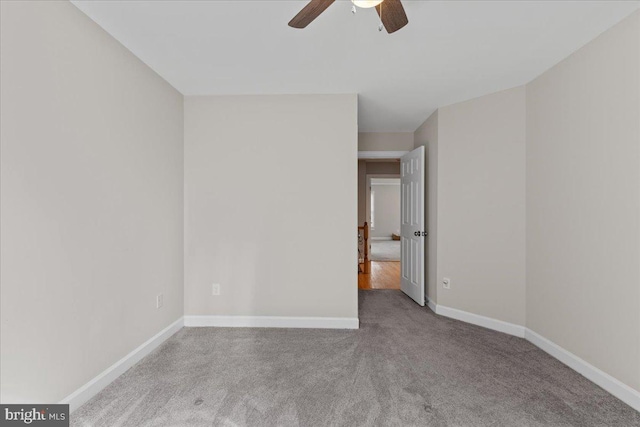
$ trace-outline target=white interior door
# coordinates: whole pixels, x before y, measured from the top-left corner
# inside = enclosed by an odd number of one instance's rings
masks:
[[[424,281],[425,273],[424,240],[426,236],[424,216],[425,153],[424,147],[420,147],[401,157],[401,290],[423,307],[425,304],[425,290]]]

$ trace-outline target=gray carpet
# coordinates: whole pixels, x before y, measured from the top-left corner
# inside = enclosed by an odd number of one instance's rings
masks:
[[[388,241],[371,241],[371,250],[370,259],[373,261],[400,261],[401,254],[400,249],[400,241],[395,241],[392,240]]]
[[[360,291],[361,329],[356,331],[277,329],[185,328],[123,375],[71,416],[73,426],[492,426],[640,426],[640,414],[524,340],[438,316],[414,303],[399,291]]]

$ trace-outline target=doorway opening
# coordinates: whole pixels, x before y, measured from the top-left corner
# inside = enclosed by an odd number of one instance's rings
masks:
[[[425,156],[424,147],[419,147],[396,158],[384,159],[380,156],[374,159],[359,158],[358,169],[358,186],[359,254],[364,256],[359,258],[358,289],[399,289],[421,306],[425,306],[425,239],[427,235],[424,218],[425,182]]]
[[[400,289],[401,276],[400,249],[400,159],[388,159],[360,160],[358,165],[359,179],[358,191],[359,201],[358,211],[360,225],[366,225],[368,229],[366,242],[367,248],[363,248],[365,242],[360,239],[361,264],[359,269],[358,280],[358,289]],[[368,259],[365,261],[362,256],[365,251]]]
[[[384,262],[400,262],[401,258],[400,245],[400,203],[401,199],[400,188],[400,176],[387,175],[383,176],[375,175],[367,175],[368,206],[367,211],[370,228],[371,248],[370,257],[371,261]]]

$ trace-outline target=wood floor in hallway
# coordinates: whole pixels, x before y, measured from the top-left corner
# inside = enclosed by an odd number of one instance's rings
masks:
[[[371,261],[371,272],[367,274],[362,273],[358,274],[358,288],[363,290],[378,289],[400,289],[400,262],[396,261],[387,261],[383,262]]]

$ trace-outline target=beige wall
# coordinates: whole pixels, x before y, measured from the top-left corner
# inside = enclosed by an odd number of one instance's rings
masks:
[[[439,109],[438,117],[438,281],[446,277],[451,280],[451,289],[444,289],[440,284],[437,292],[438,304],[521,325],[525,323],[525,88],[519,87]]]
[[[634,388],[640,390],[640,84],[640,13],[635,13],[529,84],[527,91],[527,326],[531,329]]]
[[[394,132],[390,133],[358,133],[358,151],[409,151],[413,149],[413,133],[409,132]]]
[[[357,207],[357,95],[186,97],[185,106],[185,314],[190,315],[273,315],[357,318],[357,246],[356,231]],[[221,296],[212,296],[211,286],[212,282],[221,283]],[[313,161],[304,160],[313,155]]]
[[[366,171],[368,175],[400,175],[400,162],[398,158],[397,160],[379,161],[375,160],[366,162]]]
[[[426,181],[425,190],[425,219],[428,233],[425,244],[425,260],[426,272],[425,277],[427,282],[426,289],[427,298],[437,304],[438,275],[437,268],[437,259],[438,225],[437,219],[438,169],[438,112],[437,110],[414,132],[414,147],[425,146],[426,165],[427,169],[425,177]]]
[[[1,171],[0,252],[1,262],[1,402],[58,402],[180,317],[183,312],[183,161],[183,97],[69,2],[4,2],[0,2]],[[164,307],[156,310],[156,295],[164,293]]]

